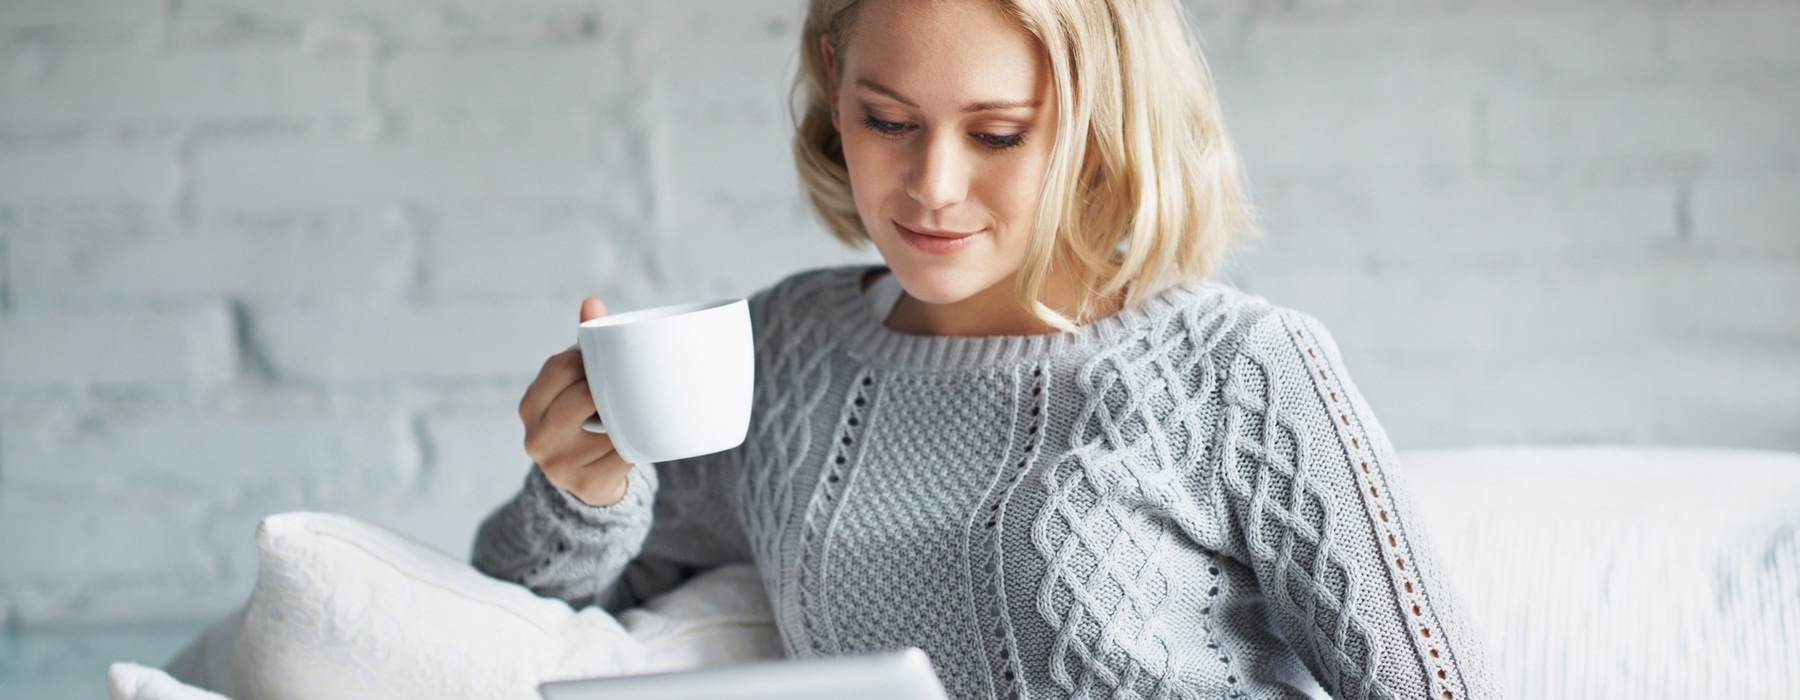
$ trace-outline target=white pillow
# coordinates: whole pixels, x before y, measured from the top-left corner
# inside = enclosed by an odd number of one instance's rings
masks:
[[[575,611],[562,601],[540,597],[523,587],[489,578],[465,563],[429,547],[352,518],[323,513],[289,513],[266,518],[256,531],[261,556],[258,580],[244,608],[213,625],[170,663],[173,678],[240,700],[298,700],[316,698],[536,698],[536,684],[548,680],[695,667],[779,656],[781,647],[760,582],[747,564],[704,574],[678,590],[622,616],[624,625],[597,607]]]
[[[107,686],[112,700],[230,700],[223,696],[187,685],[173,679],[162,670],[147,667],[134,663],[120,662],[111,664],[108,669]]]
[[[1688,698],[1793,699],[1800,691],[1800,506],[1800,455],[1742,450],[1663,448],[1506,448],[1405,453],[1402,461],[1444,569],[1467,605],[1471,624],[1486,640],[1495,675],[1514,697],[1545,699],[1684,700]]]

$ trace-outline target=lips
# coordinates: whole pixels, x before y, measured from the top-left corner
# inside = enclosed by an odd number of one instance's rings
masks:
[[[916,249],[931,254],[946,254],[965,247],[973,241],[976,236],[986,231],[986,229],[969,232],[944,231],[904,225],[897,222],[892,223],[904,242]]]

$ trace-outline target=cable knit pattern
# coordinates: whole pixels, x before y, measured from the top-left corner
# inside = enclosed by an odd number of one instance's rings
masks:
[[[959,338],[908,336],[886,329],[862,296],[862,282],[876,270],[859,266],[799,274],[751,299],[758,351],[756,405],[747,443],[726,453],[634,469],[627,499],[610,508],[591,508],[552,488],[533,468],[525,489],[482,524],[474,560],[484,571],[571,601],[623,609],[724,562],[752,561],[762,573],[789,655],[812,657],[917,645],[928,652],[955,698],[1299,698],[1321,685],[1337,698],[1499,698],[1416,518],[1391,446],[1349,378],[1327,331],[1311,318],[1214,283],[1179,287],[1072,333],[1025,337]]]

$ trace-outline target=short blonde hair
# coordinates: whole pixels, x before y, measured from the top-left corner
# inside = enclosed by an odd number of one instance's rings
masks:
[[[1256,232],[1241,162],[1226,132],[1210,72],[1177,0],[992,0],[1045,48],[1057,98],[1058,128],[1017,293],[1021,304],[1052,326],[1071,330],[1075,323],[1037,301],[1053,263],[1063,265],[1089,293],[1075,315],[1085,320],[1099,300],[1128,289],[1127,304],[1135,304],[1170,286],[1208,277],[1238,237]],[[820,38],[828,36],[839,56],[853,31],[861,0],[811,0],[800,39],[800,68],[792,93],[796,133],[793,146],[800,177],[820,221],[840,240],[857,247],[869,241],[853,200],[840,137],[831,123],[827,65]]]

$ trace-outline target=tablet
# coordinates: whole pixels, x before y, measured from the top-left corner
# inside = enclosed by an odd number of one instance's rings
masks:
[[[925,652],[916,648],[864,655],[772,661],[678,672],[545,682],[538,689],[545,700],[617,700],[623,698],[638,700],[778,700],[947,700],[947,696]]]

